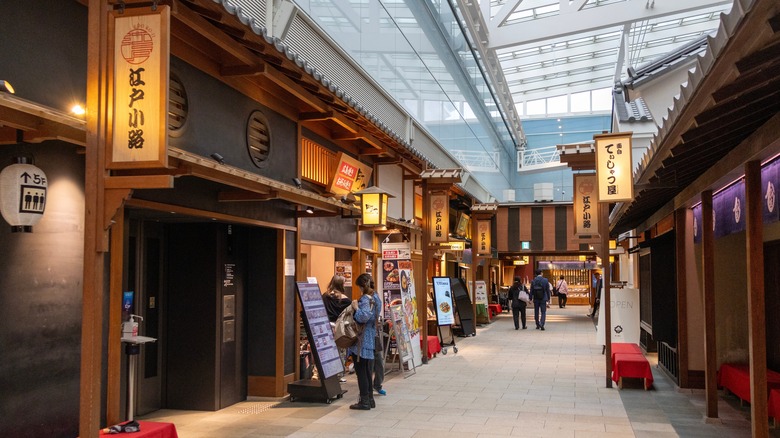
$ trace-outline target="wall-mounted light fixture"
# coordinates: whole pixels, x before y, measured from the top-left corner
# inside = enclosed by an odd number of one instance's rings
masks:
[[[302,183],[300,179],[296,177],[294,178],[292,178],[292,180],[295,185],[298,189],[301,189],[302,187]]]
[[[224,157],[220,154],[215,152],[210,155],[210,157],[220,164],[225,164]]]
[[[314,213],[314,209],[310,206],[307,206],[305,210],[306,213],[308,214],[312,214]]]
[[[86,109],[81,105],[77,103],[72,106],[70,112],[74,115],[78,116],[82,116],[86,114]]]
[[[8,81],[4,80],[0,80],[0,92],[4,92],[12,94],[16,93],[14,89]]]

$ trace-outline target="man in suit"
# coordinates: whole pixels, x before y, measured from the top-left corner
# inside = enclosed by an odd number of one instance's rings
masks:
[[[600,273],[595,273],[596,282],[595,293],[595,298],[594,302],[593,311],[586,316],[594,318],[599,309],[601,293],[601,290],[603,286],[602,278]]]
[[[530,294],[534,304],[534,316],[537,330],[545,330],[546,311],[548,303],[550,302],[550,294],[551,286],[548,280],[542,276],[542,270],[536,270],[536,276],[531,283],[531,290]]]

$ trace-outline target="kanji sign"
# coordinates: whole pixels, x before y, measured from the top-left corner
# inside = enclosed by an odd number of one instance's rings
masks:
[[[431,242],[445,242],[449,241],[449,195],[445,194],[432,194],[430,197],[430,215],[429,219],[430,239]]]
[[[157,6],[156,11],[150,8],[126,9],[122,12],[114,11],[110,13],[110,53],[113,70],[112,96],[113,102],[113,125],[107,163],[107,168],[156,168],[165,167],[167,163],[168,96],[170,45],[170,6]]]
[[[597,186],[597,178],[595,174],[574,174],[574,187],[573,206],[575,227],[574,231],[575,235],[599,235],[598,193]]]
[[[476,239],[477,247],[477,255],[491,256],[491,222],[488,220],[478,220],[477,223],[477,235]]]
[[[633,176],[631,146],[632,132],[594,135],[596,154],[596,164],[599,198],[599,202],[609,202],[609,203],[633,200]]]
[[[372,172],[371,167],[341,152],[338,154],[338,165],[331,181],[328,191],[338,195],[342,195],[362,190],[368,187],[368,182]]]

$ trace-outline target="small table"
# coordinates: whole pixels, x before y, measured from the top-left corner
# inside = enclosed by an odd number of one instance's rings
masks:
[[[140,431],[135,433],[129,433],[111,434],[100,431],[99,436],[124,436],[136,438],[179,438],[174,423],[155,422],[141,421],[137,420],[140,426]]]
[[[646,391],[652,386],[653,378],[649,363],[644,356],[633,353],[618,353],[613,356],[613,361],[612,380],[618,383],[618,387],[622,389],[622,380],[624,377],[644,379],[644,386]]]
[[[611,343],[611,357],[612,367],[614,370],[615,364],[615,354],[636,354],[643,355],[642,351],[638,345],[634,343]]]
[[[750,402],[751,398],[749,365],[742,363],[723,363],[717,375],[717,383],[719,387],[724,387],[744,401]],[[767,369],[767,379],[768,391],[774,388],[780,389],[780,373]]]
[[[500,304],[489,304],[488,306],[490,314],[490,318],[492,319],[496,315],[502,313],[502,308]]]

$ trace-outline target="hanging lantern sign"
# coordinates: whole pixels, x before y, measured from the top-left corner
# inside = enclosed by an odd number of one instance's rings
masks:
[[[632,151],[632,132],[594,135],[595,145],[596,169],[598,192],[598,202],[607,203],[632,201],[634,197],[633,190]]]
[[[44,213],[47,195],[47,179],[45,174],[42,170],[31,164],[27,164],[25,158],[19,158],[17,163],[4,168],[0,174],[0,212],[5,220],[11,225],[13,232],[32,232],[32,226],[38,223]]]
[[[353,193],[361,197],[361,209],[362,225],[367,226],[385,226],[387,219],[387,209],[388,199],[395,196],[375,186],[373,186],[366,189]]]

